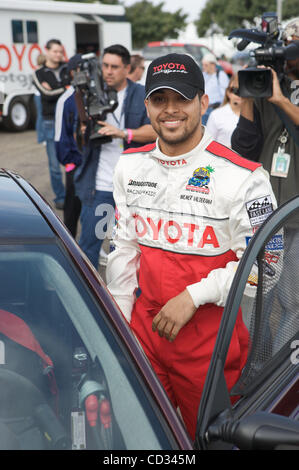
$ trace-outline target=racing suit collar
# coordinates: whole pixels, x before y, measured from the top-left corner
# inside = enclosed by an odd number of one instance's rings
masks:
[[[168,156],[163,153],[160,149],[159,144],[159,137],[156,141],[156,146],[152,152],[152,156],[157,159],[159,163],[163,164],[163,167],[169,163],[172,167],[176,168],[181,166],[179,163],[183,161],[185,165],[191,162],[193,156],[196,155],[198,156],[198,153],[204,151],[205,149],[213,139],[204,126],[203,125],[204,132],[202,138],[197,146],[190,151],[185,154],[183,154],[176,156]]]

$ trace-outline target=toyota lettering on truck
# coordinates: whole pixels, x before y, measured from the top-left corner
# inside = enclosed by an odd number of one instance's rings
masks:
[[[59,31],[59,39],[64,47],[64,54],[66,62],[75,52],[83,53],[92,51],[99,55],[105,47],[111,44],[111,38],[120,37],[123,45],[131,50],[131,24],[126,21],[124,15],[124,7],[119,5],[111,5],[76,3],[57,2],[53,0],[38,2],[31,0],[25,2],[18,0],[2,0],[0,6],[0,116],[6,129],[13,131],[22,131],[34,126],[36,117],[34,98],[35,88],[32,81],[32,73],[37,67],[37,57],[45,52],[45,44],[54,36],[53,31]]]

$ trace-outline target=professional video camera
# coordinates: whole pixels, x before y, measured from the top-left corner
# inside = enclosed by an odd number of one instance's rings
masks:
[[[95,146],[110,142],[112,138],[108,136],[102,136],[97,132],[101,126],[96,122],[105,120],[107,113],[112,112],[117,108],[118,104],[116,90],[110,88],[104,83],[96,55],[92,52],[81,56],[81,61],[79,65],[80,70],[74,72],[72,83],[76,91],[75,97],[79,116],[82,123],[90,123],[91,127],[89,139]]]
[[[273,68],[277,73],[280,82],[284,75],[284,66],[286,60],[293,60],[299,57],[299,41],[294,41],[285,47],[280,37],[281,33],[279,29],[277,15],[273,12],[266,12],[262,16],[261,30],[255,29],[237,29],[232,31],[229,35],[229,39],[234,38],[242,38],[236,48],[241,51],[245,49],[249,43],[253,42],[262,45],[250,53],[254,61],[254,66],[238,71],[239,85],[239,95],[242,97],[252,97],[256,98],[261,97],[266,98],[272,96],[272,75],[271,70],[258,68],[260,65]]]

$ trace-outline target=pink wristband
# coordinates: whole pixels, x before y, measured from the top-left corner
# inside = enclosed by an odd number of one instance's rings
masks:
[[[128,136],[127,141],[128,144],[131,143],[131,142],[133,138],[133,133],[131,129],[126,129],[127,131]]]
[[[65,166],[65,171],[67,172],[71,171],[76,167],[74,163],[67,163]]]

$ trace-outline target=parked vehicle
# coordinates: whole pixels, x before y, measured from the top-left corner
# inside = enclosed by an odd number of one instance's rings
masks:
[[[44,450],[61,449],[148,450],[153,451],[234,448],[298,448],[299,416],[299,328],[297,311],[285,318],[280,295],[287,294],[287,300],[298,288],[298,278],[288,283],[288,258],[283,256],[283,229],[298,219],[299,196],[273,213],[251,239],[237,271],[224,312],[200,405],[196,441],[192,443],[177,411],[173,408],[142,350],[101,278],[63,224],[43,198],[20,176],[10,171],[0,170],[0,449],[25,449]],[[234,405],[230,400],[223,373],[225,359],[239,307],[246,300],[244,314],[250,332],[251,346],[244,372],[233,390]],[[247,299],[248,279],[257,259],[259,280],[251,278],[250,295]],[[264,207],[254,207],[256,218]],[[289,292],[281,292],[281,287],[289,284]],[[269,258],[267,249],[270,243],[273,257]],[[273,269],[279,270],[273,281]],[[273,254],[276,248],[278,260]]]
[[[201,65],[201,62],[204,55],[212,53],[216,58],[216,56],[207,46],[199,44],[188,43],[171,41],[166,41],[158,42],[149,42],[142,50],[142,54],[146,61],[151,61],[157,57],[163,55],[170,53],[188,53],[192,55],[197,62]],[[229,76],[231,76],[233,72],[231,64],[227,61],[221,60],[223,59],[218,59],[218,63]]]
[[[119,41],[131,51],[131,24],[125,21],[124,7],[119,5],[92,4],[69,2],[22,0],[1,0],[0,6],[0,114],[7,129],[15,131],[25,130],[35,119],[35,111],[33,100],[34,87],[31,78],[32,72],[37,66],[36,60],[38,55],[45,52],[45,46],[48,40],[54,38],[60,39],[64,47],[66,60],[77,52],[91,52],[100,53],[106,47]]]

